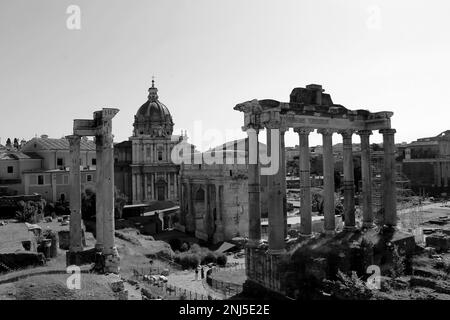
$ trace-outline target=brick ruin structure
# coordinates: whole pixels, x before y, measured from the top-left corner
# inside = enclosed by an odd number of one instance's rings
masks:
[[[325,93],[321,85],[312,84],[302,88],[295,88],[290,95],[290,102],[281,102],[273,100],[254,100],[238,104],[234,109],[244,113],[244,125],[242,129],[247,132],[249,139],[258,142],[258,135],[261,130],[266,129],[268,145],[267,149],[271,150],[270,144],[272,131],[277,131],[279,164],[278,173],[269,176],[269,210],[268,214],[269,228],[268,251],[261,243],[260,184],[261,167],[258,150],[252,151],[257,158],[256,163],[249,163],[248,187],[249,205],[249,241],[246,249],[247,283],[253,283],[271,291],[285,295],[282,272],[279,268],[281,260],[286,253],[286,240],[285,206],[286,198],[285,167],[285,153],[284,140],[285,132],[292,128],[299,136],[300,199],[301,207],[300,239],[311,238],[312,230],[311,205],[306,205],[311,203],[309,134],[315,130],[322,135],[323,143],[324,197],[324,236],[330,238],[336,237],[334,191],[334,166],[332,144],[332,134],[340,134],[343,140],[344,188],[344,232],[351,233],[356,231],[355,210],[355,191],[352,148],[352,139],[355,134],[359,135],[361,140],[362,191],[362,205],[363,227],[370,230],[374,224],[372,208],[371,188],[370,145],[369,137],[376,129],[383,136],[384,154],[384,164],[382,180],[383,186],[382,204],[383,208],[384,228],[394,230],[397,223],[395,180],[395,150],[394,139],[395,129],[391,128],[392,112],[370,112],[366,110],[350,110],[341,105],[334,104],[329,94]]]
[[[81,195],[80,162],[80,141],[83,136],[94,136],[96,145],[96,243],[95,248],[97,269],[107,273],[119,273],[120,258],[114,240],[115,223],[114,218],[114,160],[112,126],[112,120],[119,110],[111,108],[103,108],[102,110],[94,112],[94,120],[74,120],[73,135],[65,137],[69,140],[71,157],[70,180],[71,187],[70,204],[70,246],[67,255],[67,265],[80,265],[86,260],[92,259],[92,255],[83,251],[82,236]]]

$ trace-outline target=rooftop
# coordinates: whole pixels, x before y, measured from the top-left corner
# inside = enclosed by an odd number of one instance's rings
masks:
[[[50,138],[33,138],[25,144],[23,148],[24,152],[38,149],[39,150],[69,150],[69,141],[65,138],[56,139]],[[82,139],[80,145],[82,151],[95,151],[96,149],[94,141],[90,140]]]

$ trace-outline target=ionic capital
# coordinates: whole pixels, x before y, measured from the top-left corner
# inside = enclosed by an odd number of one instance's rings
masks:
[[[281,130],[283,126],[282,125],[281,121],[274,120],[270,120],[262,124],[268,129],[279,129]]]
[[[364,136],[368,136],[372,135],[372,130],[359,130],[358,132],[357,130],[357,135]]]
[[[251,130],[253,130],[257,133],[255,134],[259,134],[259,131],[264,128],[261,125],[257,124],[249,124],[247,125],[242,127],[242,129],[243,131],[249,133],[246,131]]]
[[[299,128],[294,128],[294,132],[298,133],[300,135],[308,135],[315,130],[311,128],[297,127]]]
[[[396,132],[396,130],[391,128],[387,129],[383,129],[379,130],[379,133],[385,135],[394,135]]]
[[[343,129],[345,130],[340,130],[337,132],[343,136],[343,138],[351,138],[353,134],[356,131],[352,129]]]
[[[80,144],[81,140],[81,136],[77,135],[68,135],[70,136],[66,136],[66,138],[69,142],[70,146],[75,146]]]
[[[325,136],[331,135],[337,131],[330,128],[321,128],[323,129],[319,129],[318,128],[317,133],[321,134]]]

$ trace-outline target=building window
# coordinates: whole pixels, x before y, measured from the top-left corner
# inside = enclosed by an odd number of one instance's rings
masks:
[[[158,151],[158,160],[161,161],[163,160],[163,155],[162,151]]]
[[[88,182],[92,182],[92,175],[90,174],[89,173],[86,177],[86,181]]]
[[[64,164],[64,159],[62,158],[57,158],[57,166],[63,166]]]
[[[14,173],[14,169],[13,166],[8,166],[7,169],[7,173],[12,174],[10,173]]]
[[[38,179],[37,184],[40,185],[44,185],[44,176],[42,175],[38,175],[37,177]]]
[[[91,162],[94,167],[96,164],[96,158],[92,158]]]

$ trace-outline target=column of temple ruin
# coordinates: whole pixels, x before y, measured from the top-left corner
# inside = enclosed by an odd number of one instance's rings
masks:
[[[97,194],[103,192],[104,183],[103,166],[102,158],[103,150],[103,139],[102,135],[95,135],[96,151],[96,189]],[[103,227],[104,221],[103,223],[105,213],[104,212],[104,205],[103,201],[96,201],[96,243],[95,247],[97,251],[102,252],[103,248]]]
[[[370,143],[369,138],[373,131],[367,130],[361,130],[356,133],[360,136],[361,142],[361,164],[362,186],[362,196],[363,218],[363,227],[367,227],[369,228],[373,226],[372,194],[371,167],[370,158]]]
[[[384,161],[383,180],[383,196],[384,218],[384,224],[389,227],[395,227],[397,223],[396,201],[395,160],[395,148],[394,135],[396,131],[395,129],[384,129],[379,131],[383,136]]]
[[[259,245],[261,238],[261,227],[260,186],[259,145],[259,141],[258,137],[259,133],[259,127],[247,129],[249,144],[248,158],[249,156],[248,173],[248,194],[249,200],[248,204],[249,230],[249,238],[248,245],[253,247]]]
[[[346,129],[348,130],[342,130],[339,132],[343,138],[343,164],[344,178],[343,182],[344,196],[344,227],[347,229],[351,229],[355,228],[355,202],[354,195],[355,197],[354,174],[353,155],[352,144],[352,140],[353,130]]]
[[[81,204],[81,192],[80,159],[80,149],[81,137],[77,135],[66,136],[67,140],[68,138],[71,158],[70,177],[70,228],[70,239],[68,264],[71,264],[76,261],[69,255],[72,253],[77,253],[83,251],[82,240],[82,227]]]
[[[105,257],[105,272],[109,272],[118,273],[119,269],[119,257],[117,249],[115,245],[115,235],[114,198],[114,154],[112,128],[112,117],[114,117],[115,113],[106,117],[103,114],[103,124],[101,129],[102,139],[102,164],[103,186],[101,196],[98,200],[103,201],[104,214],[103,217],[103,246],[104,244],[103,254]]]
[[[300,151],[299,164],[300,186],[300,233],[303,235],[310,235],[312,231],[311,200],[310,164],[309,136],[309,135],[313,130],[308,128],[295,128],[294,131],[298,133],[299,137],[299,147]]]
[[[323,165],[324,187],[324,194],[323,198],[324,204],[324,229],[326,233],[330,234],[334,234],[335,228],[335,209],[334,186],[334,163],[332,141],[333,130],[329,129],[319,129],[318,133],[322,134],[323,146]]]
[[[282,176],[283,174],[281,167],[281,161],[283,157],[284,150],[281,150],[281,145],[285,144],[280,140],[285,137],[279,133],[279,125],[268,124],[266,125],[267,139],[267,147],[270,152],[270,158],[273,160],[276,156],[278,163],[277,172],[268,176],[269,186],[268,184],[269,192],[268,213],[269,235],[269,253],[278,254],[285,252],[284,219],[283,208],[283,193],[281,189],[283,184],[282,180],[286,178]],[[272,155],[272,136],[275,137],[277,144],[275,150],[276,154]],[[277,165],[272,162],[272,166]]]

